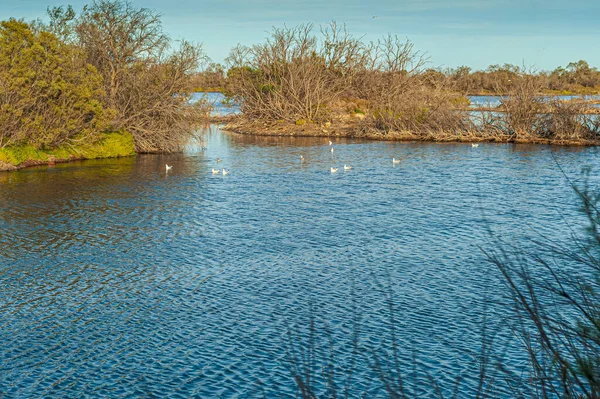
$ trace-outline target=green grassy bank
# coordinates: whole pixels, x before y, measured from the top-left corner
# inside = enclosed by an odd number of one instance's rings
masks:
[[[31,145],[8,146],[0,149],[0,171],[6,171],[15,170],[30,166],[56,163],[57,162],[66,162],[71,160],[92,159],[109,158],[129,156],[135,155],[133,136],[129,133],[125,132],[111,132],[105,134],[103,138],[94,143],[89,143],[83,142],[75,144],[64,145],[54,149],[37,149]]]

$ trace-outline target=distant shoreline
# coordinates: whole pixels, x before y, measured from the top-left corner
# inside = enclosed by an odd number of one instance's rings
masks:
[[[493,143],[533,144],[569,146],[600,146],[600,140],[588,140],[580,139],[576,140],[550,139],[535,137],[519,138],[509,135],[480,132],[463,132],[457,133],[438,131],[432,131],[425,133],[418,133],[407,131],[392,131],[384,132],[379,130],[363,128],[358,121],[354,123],[333,123],[326,127],[322,125],[311,123],[300,125],[287,122],[266,122],[259,120],[245,120],[240,116],[223,126],[223,130],[239,134],[261,136],[302,137],[357,138],[384,141],[414,141],[438,143],[480,143],[484,142]]]

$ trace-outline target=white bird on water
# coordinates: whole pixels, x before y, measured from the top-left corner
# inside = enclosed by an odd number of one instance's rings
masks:
[[[329,145],[331,146],[333,144],[331,140],[329,140]]]
[[[301,153],[300,158],[302,162],[304,159],[305,159],[303,155]]]
[[[170,166],[167,164],[165,165],[166,169],[166,172],[170,171],[172,168],[172,166]]]
[[[213,175],[221,173],[220,172],[220,170],[218,169],[214,169],[213,167],[212,172]]]
[[[392,160],[393,164],[398,164],[402,161],[400,159],[396,159],[395,156]]]
[[[230,173],[230,170],[227,170],[223,168],[222,171],[223,176],[224,176]]]
[[[480,146],[479,145],[478,143],[472,143],[472,148],[476,148]]]
[[[338,168],[331,167],[330,169],[331,173],[336,173],[338,170]]]
[[[344,165],[344,171],[351,170],[352,170],[352,166]]]
[[[334,149],[335,148],[331,148],[330,150],[333,155]]]

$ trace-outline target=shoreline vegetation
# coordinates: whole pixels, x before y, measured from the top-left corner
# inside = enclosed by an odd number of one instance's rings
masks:
[[[265,41],[251,46],[238,45],[230,52],[223,93],[240,107],[241,114],[224,129],[247,134],[360,137],[383,140],[458,141],[479,141],[573,145],[597,145],[600,141],[600,123],[597,116],[596,98],[577,98],[569,101],[541,94],[548,88],[557,89],[562,87],[548,85],[550,77],[559,82],[595,87],[600,81],[600,73],[583,61],[570,65],[564,72],[553,74],[535,74],[514,66],[495,67],[483,75],[476,72],[471,76],[469,70],[447,74],[426,67],[428,60],[426,55],[414,49],[413,43],[388,34],[376,42],[367,43],[349,33],[345,27],[333,23],[319,29],[310,24],[289,28],[273,29]],[[499,107],[471,109],[466,93],[472,92],[474,85],[501,94]],[[218,67],[213,67],[212,78],[218,73]]]
[[[315,32],[312,24],[274,30],[262,44],[235,47],[228,58],[226,71],[213,65],[213,78],[224,77],[223,94],[242,110],[238,117],[221,117],[212,121],[228,122],[227,129],[247,134],[361,137],[383,140],[478,141],[583,145],[600,144],[600,122],[589,101],[565,101],[541,96],[545,90],[596,90],[600,85],[600,72],[581,61],[557,72],[533,74],[512,66],[496,67],[483,74],[460,69],[448,75],[425,67],[428,59],[409,42],[389,34],[373,44],[353,36],[335,22]],[[13,170],[33,165],[149,153],[177,153],[211,117],[208,101],[191,102],[191,94],[199,87],[222,87],[214,82],[199,84],[194,78],[205,56],[200,47],[181,40],[176,48],[163,32],[159,16],[146,8],[137,9],[122,0],[95,0],[77,15],[71,7],[49,8],[50,22],[0,21],[0,169]],[[478,374],[456,376],[453,397],[461,397],[462,389],[477,389],[477,398],[496,397],[496,384],[505,384],[515,398],[600,398],[600,192],[590,186],[588,170],[584,185],[571,184],[583,215],[568,226],[569,247],[544,236],[542,232],[521,248],[511,237],[498,238],[495,251],[483,252],[500,273],[507,296],[484,300],[507,301],[513,313],[500,321],[520,348],[523,364],[515,371],[505,368],[501,359],[510,354],[487,324],[484,308],[481,353],[464,353],[478,364]],[[349,367],[335,363],[335,347],[325,334],[316,334],[314,320],[307,322],[308,342],[293,341],[298,335],[288,330],[289,347],[282,360],[290,375],[289,384],[295,384],[297,396],[307,399],[360,396],[349,391],[359,356],[369,355],[360,342],[359,316],[350,321],[353,328]],[[443,397],[436,380],[425,370],[429,384],[419,388],[403,378],[411,367],[400,360],[391,283],[388,295],[390,339],[376,342],[384,350],[362,364],[372,367],[367,376],[379,379],[389,398],[418,397],[422,389],[432,397]],[[499,108],[472,110],[465,93],[490,89],[503,95]],[[317,339],[324,343],[326,357],[318,354]],[[477,382],[477,386],[463,388],[465,377]],[[414,371],[422,362],[413,355]]]
[[[24,166],[72,159],[113,156],[111,152],[81,150],[81,142],[103,148],[102,141],[113,132],[129,132],[134,146],[123,154],[179,152],[208,123],[225,124],[225,130],[260,135],[359,137],[380,140],[537,143],[568,145],[596,145],[600,143],[599,98],[587,96],[600,92],[600,71],[582,60],[550,72],[536,72],[512,65],[493,65],[481,72],[465,67],[450,69],[430,68],[427,55],[415,49],[413,43],[388,34],[375,42],[366,42],[348,32],[345,26],[334,23],[317,29],[311,24],[272,30],[264,41],[251,46],[235,45],[223,65],[210,63],[201,46],[185,41],[173,41],[163,32],[160,15],[146,8],[137,8],[123,0],[94,0],[78,13],[71,7],[49,7],[47,22],[11,19],[0,22],[0,86],[5,94],[0,97],[0,150],[3,155],[1,170],[13,170]],[[192,102],[192,95],[198,91],[222,93],[227,103],[239,107],[239,115],[211,115],[213,107],[206,98]],[[472,108],[467,97],[471,93],[499,95],[500,106]],[[585,96],[567,100],[554,96],[578,93]],[[13,154],[31,154],[26,160]]]
[[[101,139],[92,143],[83,143],[72,145],[71,144],[60,146],[51,150],[47,149],[37,149],[31,145],[25,145],[1,148],[0,151],[0,172],[5,171],[13,171],[33,166],[50,165],[78,160],[110,158],[114,158],[132,156],[136,155],[133,136],[126,132],[112,132],[110,133],[105,133]]]
[[[0,125],[0,170],[15,170],[23,167],[71,160],[126,156],[138,153],[161,153],[180,152],[206,121],[211,108],[207,101],[190,102],[194,87],[192,78],[206,58],[201,46],[184,41],[173,42],[163,31],[159,14],[145,8],[136,8],[128,2],[117,0],[98,0],[86,5],[78,14],[71,6],[48,8],[48,22],[11,19],[0,22]]]
[[[414,142],[459,143],[485,143],[537,144],[571,146],[595,146],[600,144],[597,139],[582,139],[530,137],[516,137],[512,135],[497,133],[483,134],[477,131],[467,132],[455,132],[433,131],[418,133],[411,131],[393,131],[383,132],[376,129],[363,130],[358,123],[353,123],[321,125],[313,123],[305,123],[298,125],[285,122],[277,122],[267,123],[260,120],[245,120],[239,117],[225,117],[221,120],[216,118],[214,123],[225,123],[223,130],[238,134],[261,136],[351,138],[385,141]]]

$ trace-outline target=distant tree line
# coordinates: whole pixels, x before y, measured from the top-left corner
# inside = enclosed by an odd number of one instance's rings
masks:
[[[541,91],[545,93],[554,92],[568,94],[592,94],[600,91],[600,71],[596,68],[590,66],[584,59],[577,62],[570,63],[565,67],[559,67],[552,71],[545,71],[531,72],[522,67],[510,64],[498,65],[490,65],[485,71],[474,71],[466,66],[444,71],[433,70],[427,71],[432,74],[441,74],[440,78],[449,80],[454,84],[457,91],[468,94],[504,94],[505,88],[515,88],[520,76],[529,75],[537,80]]]
[[[177,46],[164,34],[159,16],[148,9],[135,7],[122,0],[96,0],[77,14],[71,6],[48,8],[49,22],[36,21],[31,23],[12,19],[0,23],[0,147],[30,144],[38,148],[51,148],[61,145],[98,140],[105,131],[125,130],[133,134],[136,150],[142,152],[166,152],[179,150],[204,119],[206,110],[202,103],[190,104],[189,96],[193,91],[193,78],[205,56],[200,46],[182,40]]]
[[[600,93],[600,71],[583,60],[570,63],[565,67],[559,67],[552,71],[530,71],[523,67],[511,64],[500,65],[496,64],[490,66],[484,70],[474,70],[466,65],[455,68],[429,68],[421,71],[425,78],[438,84],[445,83],[456,92],[466,95],[503,95],[517,86],[520,77],[527,75],[535,79],[540,90],[540,94],[574,94],[587,95]],[[226,66],[216,63],[211,63],[208,68],[194,75],[194,80],[198,91],[221,91],[226,90],[228,82],[228,70]]]

